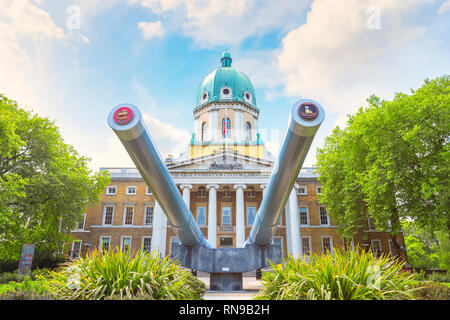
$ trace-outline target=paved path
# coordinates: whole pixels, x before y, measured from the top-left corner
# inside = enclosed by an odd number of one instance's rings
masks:
[[[209,290],[209,276],[199,275],[198,279],[204,282],[206,285],[207,290],[203,298],[206,300],[252,300],[254,296],[262,286],[259,280],[255,280],[255,276],[243,276],[243,286],[244,290],[238,291],[227,292],[219,291],[213,291]]]

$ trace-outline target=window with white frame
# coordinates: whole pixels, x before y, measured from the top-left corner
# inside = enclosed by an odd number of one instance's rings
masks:
[[[197,224],[200,226],[204,226],[206,223],[206,206],[198,206],[197,209]]]
[[[106,195],[116,195],[117,193],[117,186],[107,186]]]
[[[322,250],[325,254],[328,250],[331,254],[332,252],[332,238],[328,236],[325,236],[321,238],[322,242]]]
[[[80,240],[74,240],[72,244],[72,249],[70,255],[72,259],[78,259],[80,256],[82,244],[82,241]]]
[[[134,210],[134,206],[125,206],[124,217],[123,225],[132,225],[133,223]]]
[[[299,225],[309,225],[308,208],[303,206],[301,207],[299,207]]]
[[[150,253],[151,251],[151,237],[149,236],[146,236],[142,237],[142,251],[146,253]]]
[[[147,206],[143,209],[145,210],[144,215],[144,226],[152,226],[153,220],[153,207],[151,206]]]
[[[104,253],[110,250],[111,240],[111,236],[101,236],[100,239],[99,247],[99,251],[102,253]]]
[[[137,191],[137,187],[135,186],[127,186],[126,189],[126,195],[136,195]]]
[[[152,195],[152,193],[149,187],[147,185],[146,187],[146,195]]]
[[[247,209],[247,225],[253,225],[256,215],[256,207],[254,206],[248,206]]]
[[[372,239],[371,241],[371,245],[372,251],[375,256],[379,256],[382,253],[381,240],[377,239]]]
[[[83,218],[81,220],[77,225],[76,230],[84,230],[86,218],[86,214],[83,214]]]
[[[299,186],[299,188],[297,190],[297,194],[300,195],[307,195],[307,186]]]
[[[311,241],[310,237],[306,236],[302,236],[301,238],[302,244],[302,249],[303,255],[308,255],[308,257],[311,253]]]
[[[369,230],[376,230],[375,219],[371,217],[368,214],[367,218],[368,216],[368,226]]]
[[[231,225],[231,207],[225,206],[227,207],[222,207],[222,225]]]
[[[131,236],[122,236],[121,239],[121,250],[126,252],[130,252],[131,246],[131,240],[132,240]]]
[[[321,194],[322,192],[322,187],[320,186],[316,186],[316,192],[317,194]]]
[[[325,208],[326,207],[320,206],[319,209],[319,217],[320,225],[329,225],[330,223],[328,213]]]
[[[395,255],[394,254],[393,241],[394,240],[389,239],[388,241],[389,251],[391,256]]]
[[[104,206],[103,223],[103,225],[112,225],[113,221],[114,210],[114,206],[108,205],[106,206]]]

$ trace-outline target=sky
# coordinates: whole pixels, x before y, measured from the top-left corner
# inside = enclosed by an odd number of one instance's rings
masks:
[[[366,99],[373,94],[387,100],[391,100],[396,92],[409,92],[420,87],[424,81],[450,73],[450,0],[168,0],[0,0],[0,93],[16,101],[23,107],[54,121],[66,143],[73,145],[80,154],[92,158],[88,166],[95,171],[102,167],[134,167],[133,163],[105,120],[110,110],[120,103],[132,103],[142,110],[150,132],[162,156],[172,155],[177,156],[186,149],[193,130],[193,114],[198,86],[205,76],[219,66],[222,52],[226,49],[232,54],[233,66],[247,74],[255,87],[257,103],[260,109],[259,128],[269,150],[276,155],[286,129],[290,106],[299,99],[308,98],[319,102],[327,114],[304,163],[306,167],[315,165],[316,149],[322,147],[325,139],[337,125],[345,127],[347,116],[366,105]]]

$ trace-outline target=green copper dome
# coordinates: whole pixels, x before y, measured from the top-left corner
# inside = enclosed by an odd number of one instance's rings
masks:
[[[197,106],[199,106],[212,101],[240,101],[253,106],[256,107],[256,100],[254,88],[249,78],[242,72],[231,66],[232,60],[230,53],[226,50],[221,57],[221,66],[206,76],[201,83],[198,90],[197,99]]]

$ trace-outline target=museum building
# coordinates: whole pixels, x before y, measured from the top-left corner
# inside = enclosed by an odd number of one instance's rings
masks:
[[[177,158],[168,158],[165,162],[182,196],[207,240],[215,248],[242,247],[247,239],[257,211],[260,205],[276,159],[268,151],[258,129],[260,110],[256,102],[255,90],[249,78],[242,72],[233,67],[231,55],[225,50],[220,61],[220,66],[205,77],[198,88],[196,106],[193,111],[194,128],[191,140],[186,151]],[[135,251],[141,248],[146,251],[158,250],[162,255],[169,255],[173,243],[180,243],[176,233],[136,168],[100,168],[101,172],[108,170],[111,180],[104,193],[100,197],[100,205],[88,209],[83,219],[71,233],[74,238],[70,252],[71,257],[75,258],[95,248],[101,251],[119,248]],[[283,252],[297,258],[313,251],[332,251],[337,247],[358,245],[371,249],[378,254],[383,253],[399,255],[405,259],[404,240],[401,233],[395,238],[401,250],[394,250],[392,234],[377,231],[371,218],[360,226],[360,231],[350,243],[345,242],[337,232],[338,226],[330,219],[325,206],[321,205],[318,199],[321,189],[317,173],[311,168],[302,168],[288,200],[273,239],[274,244],[281,246]]]

